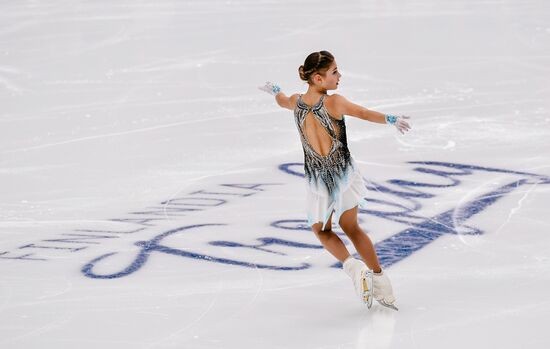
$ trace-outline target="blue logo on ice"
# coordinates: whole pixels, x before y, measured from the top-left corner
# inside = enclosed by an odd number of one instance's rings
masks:
[[[434,176],[434,182],[418,182],[394,179],[387,182],[401,189],[397,190],[380,184],[373,183],[368,185],[368,189],[400,198],[394,201],[367,198],[368,201],[389,209],[389,211],[362,209],[358,212],[362,215],[369,215],[405,224],[407,228],[380,242],[375,245],[381,264],[386,268],[402,260],[446,234],[481,234],[481,230],[462,224],[514,190],[526,185],[550,184],[550,177],[535,174],[469,165],[440,162],[409,162],[418,166],[414,171]],[[185,226],[169,230],[148,241],[140,241],[135,243],[141,250],[129,265],[118,272],[110,274],[98,274],[93,271],[97,264],[116,254],[116,252],[103,255],[92,260],[81,269],[86,276],[93,278],[119,278],[130,274],[138,270],[145,264],[152,253],[160,253],[212,262],[251,268],[278,270],[298,270],[310,268],[310,263],[301,263],[292,266],[259,264],[247,261],[244,249],[251,249],[265,253],[285,255],[285,253],[268,249],[269,246],[276,245],[294,248],[323,249],[321,245],[302,243],[270,237],[258,238],[259,244],[249,245],[232,241],[210,241],[209,245],[242,250],[238,255],[244,260],[223,258],[183,249],[178,249],[163,245],[162,240],[174,234],[186,233],[197,230],[211,228],[224,224],[201,224]],[[479,196],[458,207],[443,212],[432,217],[425,217],[415,213],[423,207],[419,200],[434,198],[433,194],[421,190],[425,188],[451,188],[461,185],[460,176],[472,175],[477,172],[485,172],[517,175],[518,178],[494,190]],[[284,220],[271,223],[271,227],[311,232],[304,221]],[[304,176],[300,171],[304,165],[299,163],[287,163],[278,167],[289,175]],[[335,263],[331,267],[340,268],[341,263]],[[397,202],[408,202],[407,206]]]

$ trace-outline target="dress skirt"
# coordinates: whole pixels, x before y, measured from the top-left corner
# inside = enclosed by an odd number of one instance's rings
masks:
[[[319,181],[306,181],[306,208],[308,220],[308,226],[321,222],[323,223],[322,231],[327,229],[326,225],[332,213],[334,212],[332,222],[339,223],[340,216],[346,211],[357,206],[365,209],[367,205],[365,198],[367,195],[367,189],[355,160],[351,156],[351,164],[338,180],[336,189],[330,196],[324,184]]]

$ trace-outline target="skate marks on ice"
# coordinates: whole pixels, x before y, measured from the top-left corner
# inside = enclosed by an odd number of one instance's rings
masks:
[[[386,348],[390,346],[393,338],[397,319],[396,318],[397,314],[395,312],[383,307],[373,307],[369,312],[362,317],[360,323],[360,330],[358,331],[357,348]]]
[[[84,276],[95,279],[114,279],[130,275],[139,270],[150,261],[150,256],[158,254],[188,258],[196,261],[222,264],[247,268],[286,271],[309,269],[314,266],[298,256],[304,256],[303,250],[323,250],[322,244],[312,243],[310,229],[303,219],[276,219],[268,225],[277,231],[276,237],[260,235],[256,232],[243,236],[241,241],[235,239],[237,229],[231,224],[212,220],[190,224],[188,218],[216,209],[227,209],[232,212],[236,211],[235,206],[245,200],[256,200],[250,196],[280,191],[284,182],[256,183],[235,181],[234,183],[220,183],[214,188],[204,188],[163,201],[160,207],[151,207],[130,213],[133,218],[117,218],[108,220],[117,227],[77,229],[57,239],[45,239],[35,243],[28,243],[10,251],[0,251],[0,260],[45,262],[62,254],[75,254],[84,251],[93,253],[94,247],[104,252],[90,259],[79,267]],[[408,177],[422,180],[392,179],[383,184],[367,181],[370,196],[365,199],[372,204],[373,208],[359,210],[360,216],[372,216],[404,225],[404,229],[375,244],[382,266],[387,268],[405,259],[445,234],[478,235],[484,233],[479,229],[465,224],[468,219],[482,212],[502,198],[528,187],[530,193],[536,185],[550,183],[550,177],[531,173],[472,165],[430,161],[424,162],[408,162],[414,166]],[[504,176],[509,182],[463,202],[457,207],[453,207],[430,217],[421,214],[421,209],[434,206],[433,200],[440,199],[441,195],[468,185],[466,179],[473,179],[483,175],[493,179],[495,175]],[[285,175],[304,177],[302,163],[283,163],[277,167]],[[331,268],[341,268],[341,263],[334,263]],[[118,229],[122,223],[125,229]],[[231,238],[222,240],[225,235]]]

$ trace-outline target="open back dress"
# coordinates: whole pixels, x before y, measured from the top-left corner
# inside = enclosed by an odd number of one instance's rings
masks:
[[[322,230],[326,230],[326,224],[334,211],[334,220],[338,223],[343,212],[358,205],[363,208],[368,204],[365,199],[367,190],[361,174],[355,161],[348,149],[344,116],[340,119],[333,118],[328,112],[324,105],[325,94],[323,94],[318,102],[311,107],[303,102],[301,94],[294,110],[295,121],[299,132],[304,154],[304,169],[306,181],[306,208],[309,226],[319,222],[323,223]],[[308,129],[314,128],[313,123],[318,123],[331,138],[331,146],[328,154],[324,155],[317,152],[307,139]]]

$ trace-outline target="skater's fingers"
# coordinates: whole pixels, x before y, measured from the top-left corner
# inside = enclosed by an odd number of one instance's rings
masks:
[[[403,134],[404,134],[406,133],[404,132],[409,130],[403,127],[398,127],[398,130]]]
[[[269,87],[265,86],[261,86],[257,88],[260,89],[260,90],[265,92],[270,93],[270,89],[271,90]]]
[[[399,124],[399,128],[407,131],[411,129],[409,128],[411,128],[409,124],[405,122],[403,122]]]
[[[400,120],[399,123],[399,124],[408,128],[410,128],[410,126],[408,122]]]

